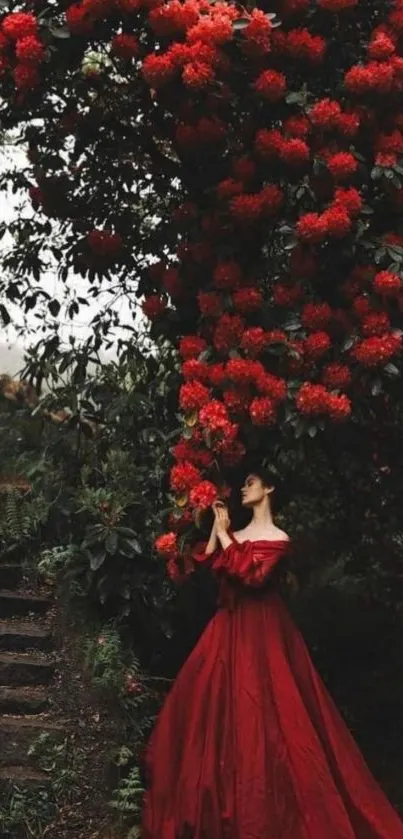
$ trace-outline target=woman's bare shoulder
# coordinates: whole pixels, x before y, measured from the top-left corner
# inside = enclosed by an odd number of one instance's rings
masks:
[[[275,533],[275,535],[279,540],[286,541],[290,541],[290,537],[289,536],[285,531],[281,529],[276,527],[273,532],[273,537]]]
[[[273,541],[277,540],[282,541],[290,541],[289,535],[283,530],[279,528],[273,526],[269,533],[267,533],[267,537],[268,541],[272,540]],[[233,533],[234,538],[241,542],[246,541],[250,538],[256,538],[250,528],[247,527]]]

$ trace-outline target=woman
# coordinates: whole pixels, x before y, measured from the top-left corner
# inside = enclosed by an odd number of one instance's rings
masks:
[[[147,762],[150,780],[143,814],[143,839],[403,839],[403,823],[377,785],[313,665],[304,642],[275,589],[276,567],[288,551],[289,539],[273,522],[271,501],[274,485],[271,475],[259,469],[248,476],[242,490],[242,505],[253,512],[250,525],[233,534],[225,505],[214,504],[214,525],[206,548],[194,554],[197,561],[209,562],[221,581],[220,607],[181,671],[163,707],[149,745]]]

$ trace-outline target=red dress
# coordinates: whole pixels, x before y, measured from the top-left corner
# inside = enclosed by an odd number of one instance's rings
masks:
[[[227,549],[215,554],[212,565],[223,581],[221,605],[180,672],[164,704],[151,738],[147,756],[150,784],[144,803],[142,839],[403,839],[403,824],[368,769],[360,752],[313,665],[303,639],[269,579],[273,569],[288,547],[286,541],[261,541],[237,543],[235,538]]]

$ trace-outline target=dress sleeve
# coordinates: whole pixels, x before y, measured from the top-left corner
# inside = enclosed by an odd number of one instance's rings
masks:
[[[258,588],[264,584],[283,555],[288,542],[284,541],[284,545],[267,543],[263,545],[258,545],[248,542],[241,544],[233,543],[220,552],[213,565],[213,571],[224,571],[228,576],[237,578],[247,585]]]
[[[210,564],[216,560],[219,554],[219,550],[215,550],[212,554],[206,555],[205,551],[207,546],[207,542],[199,542],[194,545],[191,552],[191,557],[195,563],[200,564]]]

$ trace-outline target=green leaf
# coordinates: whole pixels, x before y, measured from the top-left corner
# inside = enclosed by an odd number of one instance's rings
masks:
[[[71,35],[70,31],[67,26],[53,26],[52,23],[49,27],[49,30],[54,37],[58,39],[70,39]]]
[[[118,536],[117,531],[113,530],[109,532],[107,537],[105,541],[105,547],[107,552],[112,555],[116,554],[118,546]]]
[[[58,300],[54,299],[50,301],[49,300],[48,306],[49,310],[53,317],[57,317],[60,311],[61,306]]]
[[[376,396],[380,394],[382,390],[382,381],[380,378],[376,378],[372,384],[371,388],[371,392],[373,396]]]
[[[11,320],[10,316],[6,307],[2,304],[0,304],[0,316],[4,326],[8,326],[10,324]]]
[[[97,571],[102,565],[105,561],[106,557],[106,550],[101,550],[96,553],[91,555],[90,566],[92,571]]]
[[[384,369],[386,373],[390,376],[395,377],[400,375],[400,371],[396,365],[390,362],[386,365]]]

